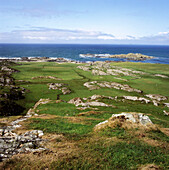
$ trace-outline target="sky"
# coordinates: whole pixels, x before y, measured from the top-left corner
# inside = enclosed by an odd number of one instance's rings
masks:
[[[0,0],[0,43],[41,43],[74,44],[137,44],[160,45],[169,45],[169,0]]]

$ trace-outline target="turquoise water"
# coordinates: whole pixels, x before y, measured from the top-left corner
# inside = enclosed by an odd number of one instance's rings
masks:
[[[169,46],[165,46],[135,45],[96,45],[66,44],[0,44],[0,58],[9,57],[7,58],[26,57],[43,57],[43,56],[55,58],[60,57],[83,62],[100,60],[102,61],[106,60],[121,61],[125,61],[125,59],[109,59],[87,58],[83,58],[79,57],[79,54],[84,54],[88,53],[95,54],[102,54],[106,53],[111,54],[119,54],[124,53],[122,54],[133,53],[140,53],[156,57],[155,59],[147,60],[142,62],[169,64]]]

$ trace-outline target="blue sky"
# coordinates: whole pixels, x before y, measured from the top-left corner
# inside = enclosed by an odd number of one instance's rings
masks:
[[[79,43],[98,44],[96,43],[105,44],[154,44],[169,45],[169,0],[0,0],[0,43]]]

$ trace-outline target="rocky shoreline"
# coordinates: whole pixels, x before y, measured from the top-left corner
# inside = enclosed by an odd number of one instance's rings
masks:
[[[78,56],[82,57],[86,57],[101,58],[117,58],[124,59],[122,58],[129,60],[139,61],[143,61],[149,59],[153,59],[154,57],[138,53],[129,53],[127,54],[117,54],[113,55],[109,54],[81,54]]]
[[[11,62],[53,62],[64,63],[68,62],[69,63],[80,63],[82,62],[67,59],[63,58],[58,58],[42,57],[21,57],[19,58],[0,58],[0,62],[6,61]]]
[[[153,59],[154,57],[138,53],[129,53],[127,54],[117,54],[113,55],[109,54],[79,54],[79,56],[84,58],[88,57],[97,58],[116,58],[129,60],[138,61],[143,61],[149,59]],[[0,62],[4,61],[19,62],[51,62],[66,63],[64,62],[73,63],[84,63],[84,60],[83,62],[81,61],[72,60],[64,58],[54,58],[43,56],[45,57],[27,57],[11,58],[0,58]],[[111,61],[109,62],[114,62],[112,61]]]

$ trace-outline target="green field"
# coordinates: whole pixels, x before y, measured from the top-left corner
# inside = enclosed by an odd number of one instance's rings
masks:
[[[39,129],[44,131],[44,137],[48,139],[46,146],[50,150],[38,155],[34,154],[30,154],[15,156],[3,164],[3,168],[26,169],[43,169],[47,168],[52,169],[137,169],[143,166],[150,164],[162,169],[169,169],[169,149],[168,145],[169,141],[169,116],[164,115],[163,111],[169,112],[169,108],[163,105],[163,103],[169,103],[169,78],[165,78],[153,75],[160,74],[169,77],[169,65],[125,62],[114,63],[110,63],[110,66],[131,69],[137,71],[141,71],[147,74],[140,75],[136,78],[131,76],[123,75],[116,76],[112,75],[93,75],[91,71],[84,71],[78,68],[78,65],[83,66],[87,64],[82,64],[64,63],[60,64],[52,62],[38,62],[34,63],[22,63],[13,67],[21,72],[12,74],[18,86],[23,87],[28,90],[24,98],[16,102],[26,108],[23,115],[41,99],[50,99],[49,103],[40,105],[34,110],[38,115],[27,120],[24,125],[24,129]],[[134,112],[143,113],[149,116],[152,121],[156,126],[156,129],[147,130],[134,128],[132,129],[126,129],[119,126],[112,128],[106,128],[99,131],[94,130],[95,125],[110,118],[112,114],[117,114],[122,112]],[[114,97],[117,96],[120,100],[112,100],[104,98],[98,99],[98,102],[102,102],[106,104],[113,105],[114,107],[91,106],[85,110],[79,110],[74,104],[66,103],[73,98],[88,98],[95,94]],[[84,83],[93,81],[102,82],[116,82],[122,84],[128,84],[130,87],[144,91],[142,93],[130,92],[113,88],[108,88],[104,87],[99,89],[91,90],[84,86]],[[139,101],[121,100],[122,96],[131,96],[144,97],[148,94],[159,94],[168,97],[167,100],[160,102],[159,106],[155,106],[152,102],[147,104]],[[71,90],[71,94],[62,94],[60,90],[53,90],[48,88],[48,83],[65,83]],[[52,76],[59,79],[38,78],[40,76]],[[24,82],[20,82],[16,80],[24,80]],[[122,78],[117,80],[117,77]]]

